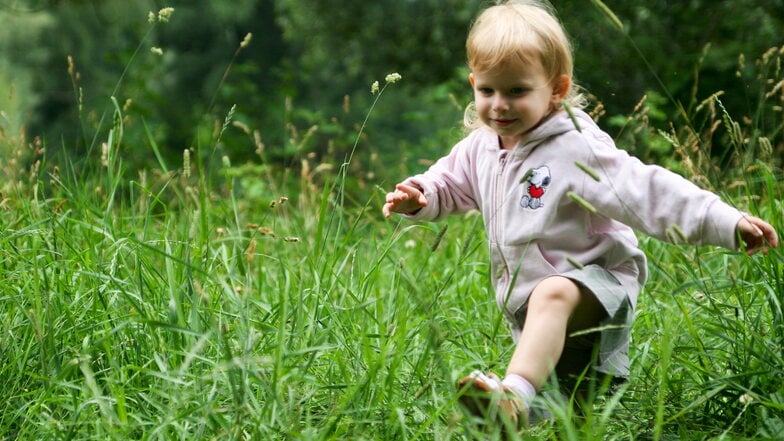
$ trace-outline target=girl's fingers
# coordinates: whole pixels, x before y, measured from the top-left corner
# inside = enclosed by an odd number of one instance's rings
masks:
[[[404,212],[415,211],[419,208],[423,207],[427,205],[427,200],[423,193],[418,188],[403,184],[396,184],[395,191],[387,193],[386,198],[386,203],[382,208],[382,212],[386,217],[390,217],[392,212]]]
[[[778,247],[778,239],[776,231],[771,225],[759,218],[753,216],[749,216],[742,220],[738,227],[741,233],[746,246],[746,251],[750,256],[760,250],[765,254],[768,250],[768,247]]]
[[[772,247],[778,247],[778,239],[776,231],[772,226],[763,220],[759,218],[755,217],[751,217],[749,220],[752,225],[754,231],[754,235],[759,238],[760,242],[765,241]]]
[[[404,193],[399,191],[394,191],[396,192],[391,192],[387,194],[386,199],[387,202],[399,202],[404,200],[408,198],[408,195]]]

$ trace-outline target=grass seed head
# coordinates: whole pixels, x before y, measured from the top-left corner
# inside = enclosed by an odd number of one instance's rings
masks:
[[[185,149],[183,152],[183,175],[185,178],[189,178],[191,174],[190,151],[190,149]]]
[[[401,75],[397,73],[389,73],[385,78],[385,82],[388,84],[393,84],[397,82],[402,79]]]
[[[598,213],[598,210],[591,204],[583,198],[572,191],[567,192],[567,196],[583,208],[593,214]]]
[[[174,7],[167,7],[160,9],[158,13],[158,21],[164,23],[168,23],[174,11]]]
[[[248,46],[250,43],[252,39],[252,33],[247,33],[246,35],[240,44],[240,48],[244,48]]]
[[[275,235],[274,231],[271,228],[264,226],[257,228],[257,232],[263,236],[269,236],[274,237]]]

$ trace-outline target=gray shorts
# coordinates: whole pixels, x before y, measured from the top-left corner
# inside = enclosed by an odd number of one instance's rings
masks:
[[[629,349],[630,333],[634,312],[627,291],[613,275],[605,269],[597,265],[588,265],[581,269],[576,269],[559,275],[572,280],[595,296],[608,314],[593,332],[568,337],[564,351],[556,371],[560,377],[561,371],[579,374],[579,371],[589,363],[596,371],[618,377],[625,377],[629,375]],[[515,313],[516,322],[513,326],[513,333],[516,342],[525,319],[527,303]],[[569,372],[575,367],[578,372]]]

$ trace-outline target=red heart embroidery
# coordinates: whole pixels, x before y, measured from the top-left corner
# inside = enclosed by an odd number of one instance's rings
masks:
[[[534,198],[539,198],[544,194],[544,190],[542,187],[534,186],[536,185],[531,185],[528,191],[530,196]]]

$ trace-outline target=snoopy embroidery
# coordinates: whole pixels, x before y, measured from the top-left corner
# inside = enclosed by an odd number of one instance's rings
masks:
[[[525,174],[529,177],[524,182],[525,187],[524,194],[521,199],[520,204],[523,208],[537,209],[543,206],[542,199],[551,181],[550,169],[546,166],[541,166],[530,170]]]

